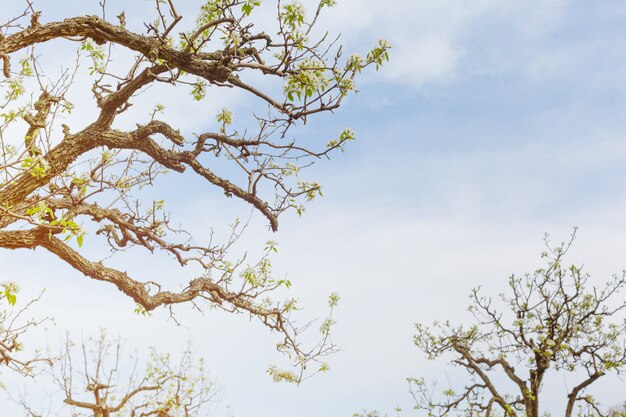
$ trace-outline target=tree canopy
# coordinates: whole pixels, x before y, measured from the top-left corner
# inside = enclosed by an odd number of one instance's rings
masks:
[[[546,239],[547,250],[541,254],[547,264],[523,276],[510,275],[508,282],[508,292],[500,295],[499,301],[484,295],[480,288],[471,291],[469,311],[474,315],[474,325],[468,326],[456,325],[448,321],[435,323],[432,328],[421,324],[416,325],[415,343],[431,360],[451,356],[451,364],[467,372],[470,381],[462,386],[435,390],[422,378],[410,378],[412,391],[416,401],[416,408],[428,410],[431,415],[440,416],[460,412],[464,415],[496,415],[537,417],[542,414],[542,385],[548,372],[562,371],[569,374],[570,387],[564,399],[564,417],[571,417],[579,406],[587,413],[605,416],[607,412],[587,391],[592,384],[611,372],[622,374],[626,365],[626,303],[618,294],[626,285],[626,273],[616,275],[602,287],[590,286],[590,276],[579,266],[565,264],[565,257],[574,239],[573,234],[571,241],[552,247]]]

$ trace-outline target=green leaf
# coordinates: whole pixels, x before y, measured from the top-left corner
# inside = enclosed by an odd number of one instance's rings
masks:
[[[8,302],[11,306],[14,306],[16,303],[16,295],[10,292],[6,292],[5,294]]]

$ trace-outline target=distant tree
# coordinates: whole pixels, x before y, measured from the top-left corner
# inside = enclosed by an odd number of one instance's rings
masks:
[[[608,417],[626,417],[626,401],[622,402],[624,403],[609,408],[606,414],[607,414]]]
[[[357,412],[352,415],[352,417],[383,417],[378,411],[374,410],[365,410],[361,412]],[[394,411],[396,416],[397,417],[399,417],[401,412],[402,411],[400,407],[396,407]],[[391,416],[388,414],[384,414],[384,417],[385,417]]]
[[[144,359],[137,351],[128,353],[120,339],[110,341],[105,331],[101,331],[100,335],[76,345],[68,337],[63,353],[50,369],[50,373],[64,404],[64,409],[69,409],[70,416],[109,417],[117,416],[142,417],[152,416],[159,417],[205,417],[211,414],[219,400],[219,390],[209,377],[203,359],[194,357],[190,349],[185,350],[179,360],[174,360],[167,354],[161,354],[152,348]],[[35,410],[29,399],[22,397],[21,402],[30,417],[34,417],[61,410],[60,406],[51,405],[49,410]]]
[[[453,357],[451,364],[468,372],[469,382],[460,388],[435,389],[420,378],[411,378],[410,381],[417,408],[427,410],[431,416],[455,415],[476,416],[504,415],[509,416],[539,417],[542,403],[542,384],[547,372],[562,371],[570,373],[571,388],[564,399],[564,417],[571,417],[579,406],[591,414],[606,416],[598,403],[587,391],[592,384],[610,372],[621,374],[626,366],[626,321],[623,317],[626,303],[618,294],[626,286],[625,274],[616,275],[600,289],[590,285],[589,275],[576,265],[565,266],[564,258],[574,239],[574,234],[569,242],[551,248],[546,238],[547,251],[542,254],[548,265],[523,276],[512,275],[508,281],[509,293],[500,295],[500,303],[482,295],[480,289],[472,290],[469,310],[474,314],[475,324],[467,327],[446,322],[436,322],[432,329],[421,324],[416,324],[415,344],[432,360],[445,356]]]
[[[278,228],[278,216],[291,209],[301,213],[303,203],[321,194],[320,184],[294,179],[300,170],[322,157],[328,157],[356,137],[348,128],[326,143],[302,143],[291,137],[291,128],[308,122],[316,114],[336,110],[348,94],[355,91],[355,77],[366,67],[382,65],[388,58],[388,46],[384,41],[364,56],[354,55],[344,58],[342,48],[326,34],[315,29],[320,14],[335,4],[335,0],[316,1],[308,15],[300,1],[220,0],[198,1],[199,13],[192,25],[182,17],[175,0],[154,0],[152,16],[132,16],[119,9],[113,12],[103,0],[101,16],[68,16],[64,21],[48,22],[32,1],[27,0],[24,12],[0,24],[0,55],[5,79],[0,83],[0,249],[45,249],[91,279],[109,283],[136,302],[139,314],[182,303],[207,304],[227,311],[247,313],[284,338],[278,347],[304,369],[307,363],[332,349],[326,332],[330,319],[323,324],[324,343],[307,351],[296,339],[299,330],[288,317],[295,308],[294,300],[271,301],[268,294],[290,282],[272,277],[269,256],[277,247],[270,242],[266,255],[257,263],[247,266],[227,256],[228,250],[241,231],[237,227],[228,241],[208,245],[196,244],[192,234],[173,225],[161,199],[146,198],[145,190],[157,186],[164,172],[179,174],[180,191],[197,195],[205,190],[184,188],[190,174],[206,181],[208,187],[247,203],[266,218],[272,231]],[[99,238],[115,253],[133,247],[166,254],[196,277],[178,286],[160,276],[139,278],[86,257],[81,248],[84,239]],[[191,132],[188,126],[170,124],[164,115],[170,105],[202,113],[202,100],[216,90],[239,90],[266,110],[242,119],[241,128],[235,128],[233,112],[226,107],[206,120],[206,130]],[[45,56],[62,57],[67,64],[58,78],[45,64]],[[96,115],[71,103],[75,97],[91,95],[97,108]],[[262,22],[271,32],[257,30],[257,12],[264,7],[274,11],[274,20]],[[168,96],[172,88],[189,90],[189,102],[171,102]],[[269,369],[274,378],[299,381],[303,374]],[[75,84],[80,65],[88,68],[92,85]],[[150,86],[150,106],[133,107],[134,100]],[[81,123],[76,126],[65,124],[69,113],[85,112]],[[120,116],[137,124],[127,129]]]
[[[352,417],[380,417],[380,413],[377,411],[362,411],[364,412],[360,412],[354,413]]]

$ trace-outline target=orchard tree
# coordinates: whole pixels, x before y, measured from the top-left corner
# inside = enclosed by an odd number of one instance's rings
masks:
[[[323,340],[312,349],[304,349],[297,338],[299,332],[289,315],[295,308],[295,300],[272,301],[267,295],[290,282],[272,277],[269,255],[277,248],[270,241],[264,257],[252,266],[228,257],[227,252],[242,230],[235,226],[230,240],[207,245],[197,244],[191,233],[173,225],[161,199],[145,199],[145,191],[158,185],[164,172],[179,176],[182,185],[194,175],[206,182],[206,192],[213,190],[248,204],[267,219],[270,230],[277,231],[279,216],[290,209],[302,213],[302,203],[322,194],[319,184],[295,178],[302,168],[343,148],[356,135],[348,128],[329,141],[304,143],[293,137],[292,128],[310,122],[316,114],[337,110],[347,95],[356,91],[355,77],[370,65],[377,68],[388,59],[388,44],[382,41],[367,54],[346,56],[334,38],[315,27],[320,17],[336,0],[307,1],[308,13],[301,1],[262,0],[210,0],[197,3],[198,15],[189,19],[178,10],[184,6],[175,0],[153,0],[152,16],[134,16],[117,4],[115,10],[102,0],[100,15],[70,16],[61,21],[49,21],[36,2],[25,0],[23,12],[0,23],[0,56],[4,78],[0,85],[0,249],[44,249],[89,278],[110,284],[134,301],[140,314],[182,303],[216,307],[231,312],[250,314],[283,338],[278,347],[301,367],[334,349],[327,333],[332,320],[322,323]],[[134,247],[146,250],[146,256],[169,255],[179,266],[197,275],[177,289],[170,277],[132,275],[107,265],[103,260],[89,259],[81,248],[86,239],[108,245],[113,253]],[[237,118],[229,108],[222,108],[199,132],[167,120],[164,110],[174,105],[188,112],[202,112],[205,98],[220,101],[219,91],[240,91],[264,111],[249,115],[237,129]],[[168,102],[168,90],[187,89],[188,102]],[[47,58],[62,58],[66,66],[57,78],[47,64]],[[275,379],[300,381],[302,374],[269,369]],[[72,103],[89,94],[98,110],[94,113]],[[132,120],[136,126],[128,129],[120,119]],[[87,74],[91,85],[75,82]],[[273,12],[272,21],[260,17]],[[150,94],[137,97],[151,87]],[[256,28],[263,19],[264,30]],[[132,106],[141,99],[142,106]]]
[[[615,276],[600,288],[590,285],[590,276],[578,266],[565,264],[565,257],[574,238],[553,248],[546,239],[547,250],[542,255],[547,264],[531,273],[521,276],[512,275],[508,281],[509,293],[499,295],[499,301],[483,295],[479,288],[470,293],[471,304],[469,310],[474,314],[475,324],[468,327],[445,322],[437,323],[431,328],[420,324],[416,324],[415,344],[432,360],[445,356],[451,356],[453,366],[462,368],[468,375],[468,382],[462,387],[441,390],[432,387],[421,378],[411,378],[410,381],[417,408],[426,410],[433,416],[455,415],[478,416],[503,415],[509,417],[539,417],[541,412],[543,382],[549,372],[567,372],[570,386],[564,400],[564,417],[572,417],[580,408],[593,415],[606,416],[600,405],[587,391],[591,385],[609,373],[622,374],[626,365],[626,303],[619,293],[626,284],[625,274]]]
[[[128,352],[121,339],[112,340],[107,337],[106,331],[102,330],[99,335],[76,344],[67,338],[63,352],[50,368],[48,373],[57,389],[52,398],[62,397],[61,405],[53,403],[45,410],[35,409],[30,398],[22,396],[20,402],[30,417],[45,415],[64,415],[67,410],[71,416],[98,417],[127,416],[132,417],[148,416],[165,417],[204,417],[210,415],[219,401],[219,390],[209,376],[203,359],[194,357],[190,345],[177,360],[167,354],[160,353],[153,349]]]

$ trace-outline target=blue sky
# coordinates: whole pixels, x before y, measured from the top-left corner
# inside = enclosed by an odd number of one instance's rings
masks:
[[[20,282],[26,293],[48,288],[40,309],[56,316],[57,326],[48,332],[52,340],[65,330],[89,333],[104,325],[128,340],[129,345],[153,344],[173,351],[182,348],[189,337],[205,357],[223,389],[224,400],[237,417],[348,416],[363,408],[389,411],[399,404],[407,415],[415,415],[405,379],[411,375],[445,379],[443,363],[428,363],[411,343],[412,323],[443,319],[468,320],[465,308],[469,289],[480,285],[494,295],[505,289],[507,275],[536,269],[544,233],[550,233],[557,242],[567,238],[573,226],[581,227],[570,261],[584,264],[597,284],[626,267],[626,81],[626,3],[610,1],[529,0],[525,1],[381,0],[342,0],[321,24],[340,31],[348,50],[367,50],[378,37],[392,41],[391,63],[378,73],[369,73],[359,85],[361,91],[333,116],[314,119],[302,134],[311,139],[323,135],[322,143],[348,125],[356,130],[359,138],[342,154],[311,167],[305,175],[324,185],[324,198],[311,204],[303,217],[284,216],[279,233],[270,236],[261,218],[254,217],[241,248],[255,248],[268,238],[280,241],[280,251],[274,265],[294,281],[292,294],[300,300],[305,318],[323,315],[325,295],[336,290],[343,298],[337,313],[336,341],[344,350],[330,359],[332,370],[297,387],[275,384],[264,374],[268,364],[281,360],[273,350],[274,339],[253,322],[209,310],[204,316],[183,311],[187,328],[176,327],[163,313],[149,319],[132,317],[132,304],[107,286],[91,282],[47,254],[37,252],[37,265],[31,261],[33,254],[0,252],[3,273]],[[175,192],[177,180],[172,180],[172,189],[163,189],[172,213],[201,234],[249,211],[210,189],[190,197]],[[626,383],[610,378],[594,392],[609,405],[625,400]],[[177,271],[164,263],[140,257],[124,259],[128,266],[149,273]],[[96,11],[86,1],[65,2],[65,10],[44,10],[44,16],[76,15]],[[562,411],[561,388],[572,381],[556,378],[545,409]],[[173,108],[171,115],[193,131],[204,116]],[[221,97],[240,115],[248,107],[244,97]],[[75,294],[77,290],[98,300],[86,304]],[[111,16],[128,6],[110,1]],[[9,9],[22,3],[8,0]],[[208,108],[220,107],[209,99]]]

